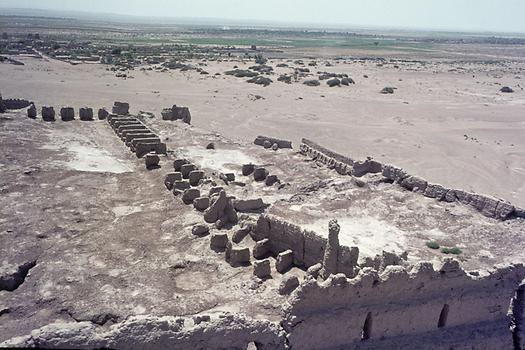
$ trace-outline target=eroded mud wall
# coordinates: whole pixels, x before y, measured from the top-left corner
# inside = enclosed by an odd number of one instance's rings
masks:
[[[390,266],[380,276],[373,269],[363,269],[355,279],[348,279],[342,275],[333,276],[325,281],[307,280],[293,293],[285,312],[284,328],[289,334],[289,343],[293,349],[327,349],[331,348],[370,349],[514,349],[513,335],[510,329],[509,307],[515,292],[525,276],[525,269],[522,264],[496,270],[486,277],[476,277],[468,274],[460,268],[457,261],[447,260],[436,272],[430,263],[421,263],[408,272],[400,266]]]

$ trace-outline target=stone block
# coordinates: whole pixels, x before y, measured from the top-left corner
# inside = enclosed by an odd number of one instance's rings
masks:
[[[208,234],[209,234],[209,228],[207,225],[201,224],[197,224],[192,227],[192,234],[196,236],[202,237]]]
[[[270,253],[270,242],[268,238],[257,241],[253,249],[253,257],[256,259],[262,259],[267,257]]]
[[[254,268],[253,272],[254,276],[255,276],[261,279],[266,279],[270,277],[271,277],[271,266],[269,258],[264,260],[256,261],[254,263]]]
[[[204,171],[198,170],[193,170],[189,173],[188,178],[191,186],[196,186],[199,184],[200,180],[204,178],[205,176],[205,175]]]
[[[188,179],[189,178],[189,174],[193,171],[196,170],[196,166],[193,164],[183,164],[181,167],[181,172],[184,179]]]
[[[184,192],[182,198],[183,202],[188,205],[193,203],[193,202],[196,198],[200,197],[200,190],[199,190],[195,188],[191,188],[184,190]]]
[[[264,181],[268,175],[268,171],[264,168],[262,167],[258,167],[254,169],[254,180],[257,181]]]
[[[283,252],[282,252],[277,255],[277,257],[275,265],[276,270],[280,273],[284,273],[288,271],[293,265],[294,257],[293,251],[291,250],[287,250]]]
[[[210,247],[212,250],[219,251],[223,251],[226,249],[229,242],[228,235],[225,233],[213,233],[210,240]]]
[[[158,167],[160,160],[159,156],[155,154],[146,154],[145,159],[145,164],[147,169],[152,169],[156,167]]]
[[[199,211],[203,211],[207,209],[208,208],[210,204],[210,200],[209,197],[199,197],[195,199],[194,198],[193,204],[195,209]]]

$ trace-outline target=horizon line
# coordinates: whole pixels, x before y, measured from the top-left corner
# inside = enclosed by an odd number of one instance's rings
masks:
[[[506,35],[513,34],[524,35],[525,31],[484,30],[478,29],[463,29],[448,27],[407,27],[395,25],[385,26],[375,24],[359,24],[339,23],[333,24],[322,22],[305,22],[301,21],[287,22],[280,20],[258,19],[240,19],[217,17],[201,17],[183,16],[179,17],[154,15],[143,15],[129,14],[83,10],[65,10],[31,7],[13,7],[9,6],[5,7],[0,4],[1,9],[15,11],[42,11],[56,14],[56,16],[37,16],[33,14],[24,15],[22,14],[0,14],[0,17],[12,17],[16,16],[31,17],[58,18],[65,18],[57,16],[60,13],[73,15],[104,15],[110,17],[123,17],[120,21],[116,18],[106,19],[122,23],[125,18],[133,19],[155,19],[170,20],[174,22],[178,20],[188,21],[195,20],[220,22],[207,25],[220,25],[224,26],[233,25],[240,26],[240,24],[247,26],[249,22],[257,22],[254,26],[282,26],[279,28],[310,29],[323,30],[323,26],[330,29],[347,30],[355,29],[362,30],[392,30],[440,33],[473,34],[499,34]],[[96,19],[94,20],[103,23],[104,19]],[[187,25],[192,23],[172,23],[177,24]],[[84,19],[74,17],[70,19]],[[195,25],[203,23],[193,23]]]

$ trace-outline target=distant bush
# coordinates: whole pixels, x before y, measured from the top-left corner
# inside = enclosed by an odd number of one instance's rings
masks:
[[[462,253],[461,249],[454,247],[450,248],[444,247],[442,249],[441,247],[441,252],[445,254],[451,254],[458,255]]]
[[[437,242],[433,241],[428,241],[427,243],[426,241],[426,246],[431,249],[439,249],[440,247],[440,246]]]

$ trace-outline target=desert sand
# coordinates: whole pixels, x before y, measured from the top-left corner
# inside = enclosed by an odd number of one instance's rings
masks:
[[[117,78],[102,65],[94,64],[71,65],[57,60],[24,58],[25,66],[0,65],[0,83],[5,97],[25,97],[40,105],[103,105],[110,107],[114,100],[131,101],[132,112],[151,111],[160,116],[161,109],[175,104],[191,106],[194,125],[243,141],[251,141],[260,134],[290,139],[297,145],[302,136],[310,138],[338,152],[359,159],[371,156],[382,162],[394,164],[436,183],[499,197],[521,206],[525,205],[525,118],[525,93],[520,86],[525,70],[524,63],[489,65],[474,62],[461,64],[441,60],[424,64],[409,62],[377,66],[375,62],[335,62],[333,67],[314,67],[310,70],[346,73],[356,81],[355,86],[330,88],[323,81],[320,87],[309,87],[299,83],[287,84],[275,81],[268,87],[245,83],[245,79],[222,75],[213,76],[236,67],[247,68],[254,62],[208,62],[206,69],[211,74],[204,76],[194,71],[182,72],[131,71],[131,79]],[[385,86],[397,87],[393,95],[383,95],[378,92]],[[499,93],[499,89],[506,85],[514,87],[514,94]],[[276,73],[291,73],[292,68],[276,68]],[[270,60],[270,65],[274,66],[282,60]]]

